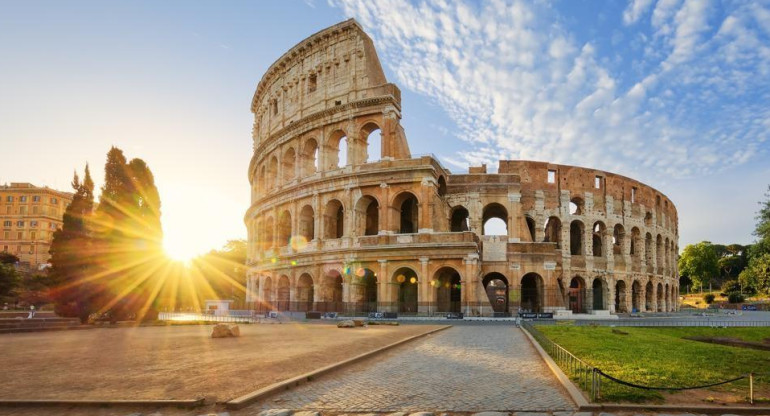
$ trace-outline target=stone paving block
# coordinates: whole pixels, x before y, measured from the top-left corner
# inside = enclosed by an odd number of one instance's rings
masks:
[[[472,416],[509,416],[509,413],[505,412],[493,412],[490,411],[486,412],[481,412],[473,414]]]
[[[290,416],[292,415],[292,411],[288,409],[269,409],[263,411],[258,414],[258,416]]]
[[[320,412],[314,411],[298,411],[293,413],[293,416],[321,416]]]
[[[431,412],[416,412],[409,414],[409,416],[433,416],[435,415]]]

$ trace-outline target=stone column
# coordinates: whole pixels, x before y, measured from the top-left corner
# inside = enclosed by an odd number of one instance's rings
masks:
[[[430,289],[428,271],[429,257],[419,257],[420,265],[420,275],[418,278],[419,289],[418,300],[418,313],[422,314],[430,312],[435,310],[434,300]]]
[[[390,234],[390,218],[391,210],[390,212],[389,191],[389,187],[387,183],[383,182],[380,185],[379,228],[378,234]]]
[[[508,211],[507,226],[508,231],[507,242],[516,242],[521,241],[521,234],[522,230],[519,229],[519,218],[522,218],[521,207],[521,193],[508,193],[508,202],[509,200],[507,211]]]
[[[377,282],[378,297],[377,297],[379,305],[378,306],[378,310],[383,311],[390,311],[390,299],[389,294],[390,280],[388,276],[388,269],[387,260],[378,260],[380,266],[380,270]],[[388,306],[383,309],[379,307],[384,304]]]

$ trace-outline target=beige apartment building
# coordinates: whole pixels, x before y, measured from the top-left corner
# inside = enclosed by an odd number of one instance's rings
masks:
[[[37,187],[29,183],[12,183],[8,185],[0,185],[0,224],[2,228],[0,235],[0,250],[16,255],[19,259],[22,267],[34,270],[39,270],[47,264],[50,257],[49,251],[54,232],[62,226],[63,215],[66,208],[73,198],[73,194],[59,191],[46,187]]]

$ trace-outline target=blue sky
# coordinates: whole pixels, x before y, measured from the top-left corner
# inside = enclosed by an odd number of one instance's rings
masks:
[[[634,177],[663,191],[678,206],[680,217],[680,246],[705,239],[717,242],[751,243],[755,212],[770,179],[770,2],[699,0],[414,2],[383,0],[375,2],[311,1],[237,2],[166,1],[98,2],[0,1],[0,183],[26,181],[66,190],[73,171],[90,162],[99,186],[105,155],[111,144],[123,148],[128,157],[143,157],[155,174],[162,198],[164,227],[169,241],[189,252],[201,252],[246,234],[241,219],[250,201],[246,173],[251,149],[249,101],[262,74],[282,53],[312,33],[352,16],[358,20],[373,38],[390,81],[399,85],[403,93],[403,123],[413,154],[435,153],[449,169],[459,173],[471,165],[504,158],[536,159],[599,168]]]

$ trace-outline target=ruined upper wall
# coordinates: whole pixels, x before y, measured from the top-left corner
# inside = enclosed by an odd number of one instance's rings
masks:
[[[351,19],[325,29],[307,38],[289,50],[270,67],[260,81],[252,101],[251,110],[255,115],[253,135],[256,146],[264,139],[306,116],[362,99],[390,93],[389,89],[382,88],[387,82],[372,41],[355,20]]]

